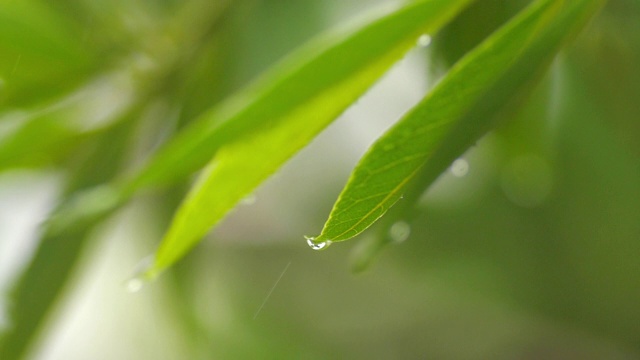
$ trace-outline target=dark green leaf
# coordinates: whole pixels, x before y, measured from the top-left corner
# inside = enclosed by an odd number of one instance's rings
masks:
[[[446,166],[492,127],[495,116],[514,101],[514,95],[523,95],[520,89],[529,85],[538,77],[564,42],[578,31],[604,2],[599,0],[562,1],[552,0],[542,0],[536,2],[459,62],[433,91],[407,115],[374,144],[356,168],[336,204],[321,234],[315,242],[342,241],[354,237],[370,226],[401,198],[414,179],[421,178],[421,185],[426,186],[436,178]]]

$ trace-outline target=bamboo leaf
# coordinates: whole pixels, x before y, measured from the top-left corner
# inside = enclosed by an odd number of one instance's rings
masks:
[[[599,0],[562,1],[552,0],[539,0],[529,7],[460,61],[430,94],[373,145],[357,166],[334,207],[316,243],[347,240],[359,234],[371,225],[399,200],[416,179],[420,179],[419,186],[428,186],[446,167],[454,159],[494,126],[494,118],[522,95],[522,89],[533,83],[547,66],[560,47],[581,28],[604,2]]]
[[[232,100],[221,108],[215,109],[185,133],[150,165],[129,187],[129,191],[181,177],[203,165],[217,151],[216,157],[209,165],[179,210],[157,254],[155,264],[145,276],[152,277],[184,255],[217,222],[241,199],[274,172],[289,158],[304,146],[362,94],[398,59],[413,46],[420,35],[435,31],[466,5],[469,0],[431,0],[414,2],[346,37],[316,41],[271,72],[260,85]]]

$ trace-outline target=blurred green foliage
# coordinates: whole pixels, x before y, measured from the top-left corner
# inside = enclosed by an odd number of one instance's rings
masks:
[[[312,37],[373,8],[398,1],[280,0],[191,1],[0,0],[0,182],[17,174],[46,179],[52,172],[59,177],[56,205],[31,240],[33,252],[21,258],[20,274],[0,286],[0,306],[7,305],[6,317],[0,310],[0,359],[37,358],[184,358],[199,359],[288,358],[589,359],[640,358],[640,142],[640,2],[633,0],[611,0],[570,45],[560,53],[526,102],[461,157],[464,171],[446,170],[417,203],[355,240],[355,250],[386,234],[398,218],[409,226],[366,273],[354,277],[348,270],[349,244],[320,253],[310,251],[301,234],[318,232],[348,174],[337,162],[363,152],[334,142],[358,143],[344,128],[332,128],[257,191],[255,205],[241,205],[213,236],[162,277],[135,294],[128,294],[126,279],[134,274],[137,261],[153,251],[192,182],[187,178],[162,188],[136,192],[134,199],[120,198],[104,186],[129,179],[166,143],[209,109],[236,94],[272,65]],[[531,2],[500,0],[478,0],[437,33],[428,49],[414,49],[408,57],[419,60],[419,70],[412,69],[412,81],[427,78],[431,86],[462,57]],[[5,200],[12,187],[0,188],[0,229],[18,220],[18,203]],[[390,100],[398,90],[384,79],[374,89]],[[1,233],[0,252],[15,245],[14,235]],[[371,119],[365,118],[356,123],[365,134]],[[364,96],[352,110],[372,104]],[[332,159],[331,147],[344,152]]]

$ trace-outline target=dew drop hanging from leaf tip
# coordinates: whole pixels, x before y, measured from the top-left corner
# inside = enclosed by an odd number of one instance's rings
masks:
[[[305,236],[308,245],[314,250],[321,250],[325,249],[330,246],[332,242],[328,240],[327,241],[319,242],[315,242],[315,238],[313,237],[309,237]]]

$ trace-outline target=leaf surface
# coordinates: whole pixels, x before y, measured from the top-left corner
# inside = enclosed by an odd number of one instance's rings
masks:
[[[157,254],[155,264],[146,275],[152,277],[184,255],[216,223],[239,201],[279,168],[287,160],[304,146],[369,88],[387,69],[415,44],[421,34],[433,32],[449,20],[469,2],[468,0],[431,0],[412,3],[346,37],[340,36],[313,42],[266,76],[259,85],[213,110],[172,144],[133,182],[128,191],[182,177],[202,166],[217,152],[215,159],[209,164],[177,213]]]
[[[416,179],[421,179],[419,186],[427,186],[457,157],[494,126],[495,117],[524,95],[522,90],[533,84],[562,45],[578,31],[604,2],[599,0],[560,1],[555,0],[541,0],[534,3],[456,64],[449,73],[428,96],[377,141],[360,161],[340,196],[316,242],[347,240],[359,234],[371,225],[399,200]]]

